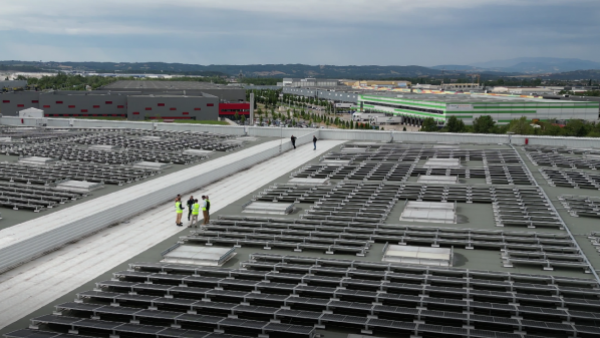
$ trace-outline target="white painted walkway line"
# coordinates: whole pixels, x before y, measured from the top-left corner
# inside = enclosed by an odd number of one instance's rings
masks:
[[[88,282],[157,244],[185,229],[175,226],[175,216],[173,203],[167,203],[133,218],[128,223],[105,229],[96,234],[0,275],[0,329],[46,305],[83,284]],[[302,146],[206,187],[192,194],[197,197],[208,194],[211,199],[211,208],[213,212],[218,210],[253,192],[278,177],[325,153],[334,147],[343,143],[343,141],[319,141],[317,151],[313,150],[312,144]],[[188,225],[186,217],[183,224]]]

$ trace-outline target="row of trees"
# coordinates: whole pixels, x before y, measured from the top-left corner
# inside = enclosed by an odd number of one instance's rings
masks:
[[[122,80],[135,80],[142,81],[146,80],[132,77],[119,77],[89,76],[74,75],[62,73],[59,73],[54,76],[44,76],[40,78],[19,76],[18,75],[17,80],[26,80],[31,89],[36,88],[40,90],[48,89],[77,90],[86,90],[87,86],[89,86],[93,89],[97,89],[103,86]],[[216,75],[215,77],[175,77],[168,79],[161,78],[157,79],[150,79],[154,81],[187,81],[202,82],[225,83],[225,81]]]
[[[281,94],[281,90],[268,90],[247,90],[247,96],[248,100],[250,93],[254,93],[255,97],[255,102],[264,106],[265,111],[262,110],[262,106],[256,109],[257,120],[263,123],[271,124],[275,121],[281,121],[281,123],[292,126],[303,125],[317,125],[333,126],[343,129],[379,129],[379,127],[374,127],[367,123],[361,123],[343,120],[338,116],[333,115],[333,105],[327,100],[321,100],[316,98],[299,96],[288,94]],[[277,112],[276,109],[282,103],[289,108],[284,112]],[[322,108],[317,112],[307,108],[316,106]],[[239,115],[233,117],[239,120]]]
[[[475,133],[504,134],[510,132],[522,135],[570,136],[581,137],[600,137],[600,124],[590,123],[580,120],[570,120],[564,125],[560,125],[551,121],[529,120],[525,117],[514,119],[509,123],[504,125],[499,125],[493,120],[491,116],[486,115],[476,118],[471,126],[465,125],[463,121],[453,116],[448,119],[446,124],[442,129],[433,118],[426,118],[423,123],[420,131],[431,132],[436,131],[456,133]]]
[[[86,90],[86,86],[90,86],[93,90],[121,79],[119,79],[112,77],[92,76],[70,75],[63,73],[59,73],[54,76],[44,76],[40,78],[18,76],[17,80],[27,80],[28,87],[32,88],[36,88],[40,90],[49,89],[78,90]]]
[[[307,97],[299,96],[288,94],[283,94],[283,102],[285,103],[289,103],[295,105],[309,104],[324,107],[330,106],[329,101],[315,98],[311,97]]]
[[[277,82],[281,82],[283,80],[280,78],[257,78],[246,77],[239,79],[238,82],[246,84],[251,84],[259,86],[260,85],[268,86],[270,85],[274,86],[277,85]]]
[[[246,90],[246,100],[249,101],[250,99],[250,93],[254,93],[255,103],[260,103],[268,107],[275,107],[279,101],[279,95],[281,92],[281,90],[258,90],[252,89],[254,90]]]
[[[268,108],[275,107],[281,103],[299,107],[318,106],[325,108],[326,112],[332,111],[333,106],[326,100],[320,100],[310,97],[305,97],[287,94],[280,96],[282,91],[280,90],[274,90],[263,89],[259,90],[246,90],[246,98],[249,102],[250,93],[254,93],[255,102],[265,105]]]
[[[345,121],[336,116],[331,116],[327,114],[323,114],[306,111],[303,109],[298,110],[294,109],[288,109],[284,112],[279,112],[272,108],[266,108],[263,112],[263,109],[259,107],[256,111],[256,119],[261,123],[265,123],[269,125],[273,124],[277,121],[286,125],[295,126],[305,124],[310,126],[324,124],[327,126],[335,126],[344,129],[374,129],[369,123],[361,123],[350,121]],[[245,124],[246,120],[246,116],[241,116],[236,113],[233,118],[240,121]],[[377,126],[375,129],[379,129]]]

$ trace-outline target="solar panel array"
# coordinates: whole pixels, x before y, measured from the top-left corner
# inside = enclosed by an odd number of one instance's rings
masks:
[[[592,157],[586,158],[580,155],[585,153],[588,154],[590,150],[573,149],[567,148],[545,147],[526,147],[527,155],[534,164],[540,166],[546,166],[556,168],[585,169],[592,169],[594,170],[600,166],[600,158]]]
[[[136,169],[130,167],[95,164],[82,162],[78,163],[72,162],[57,162],[47,166],[34,166],[9,162],[0,162],[0,206],[11,208],[17,210],[31,210],[37,212],[88,196],[86,194],[74,193],[54,188],[57,184],[66,180],[74,180],[117,185],[123,185],[151,177],[161,173],[161,171]]]
[[[334,241],[338,244],[351,243],[365,246],[357,255],[363,256],[371,243],[396,243],[402,245],[445,247],[462,247],[466,249],[499,250],[502,254],[501,259],[505,267],[532,265],[548,270],[558,267],[581,269],[589,274],[589,268],[582,254],[566,233],[544,233],[447,228],[428,226],[365,223],[361,221],[349,222],[305,219],[295,220],[286,220],[256,217],[222,216],[208,224],[205,231],[192,231],[190,235],[181,237],[184,242],[198,242],[206,244],[226,243],[238,246],[280,247],[292,249],[297,252],[305,250],[317,250],[331,254],[336,252],[345,253],[359,252],[357,247],[354,252],[349,248],[339,249],[313,245],[303,245],[319,241]],[[291,242],[283,243],[288,238]],[[295,245],[294,240],[300,243]]]
[[[56,313],[33,318],[31,332],[45,331],[49,328],[59,332],[87,336],[93,333],[98,336],[134,334],[138,337],[204,337],[212,332],[255,337],[268,336],[313,337],[318,329],[334,329],[339,332],[371,334],[385,337],[410,335],[426,337],[594,337],[600,334],[600,301],[597,296],[599,286],[593,280],[585,279],[479,271],[450,268],[414,266],[306,257],[255,254],[238,269],[232,269],[151,263],[132,263],[129,270],[115,273],[113,279],[96,283],[96,289],[78,293],[75,301],[56,305]],[[10,334],[6,337],[24,337]]]
[[[436,175],[457,176],[461,178],[484,178],[488,184],[500,184],[531,185],[532,181],[523,168],[517,155],[510,149],[486,150],[460,149],[441,149],[410,145],[362,145],[350,144],[338,152],[330,152],[322,157],[323,163],[309,165],[298,171],[292,173],[292,177],[309,178],[321,178],[378,181],[406,181],[411,177],[423,175]],[[481,161],[481,167],[457,168],[427,168],[418,165],[419,161],[431,158],[442,159],[456,158],[465,161]],[[344,161],[340,163],[329,164],[329,162]]]
[[[35,184],[48,185],[68,179],[110,184],[121,185],[148,178],[157,174],[161,173],[161,171],[139,169],[126,166],[97,164],[82,162],[56,162],[46,166],[33,166],[19,163],[5,162],[0,162],[0,181],[18,182],[28,184]]]
[[[122,186],[160,174],[161,170],[134,169],[130,164],[141,161],[182,164],[194,163],[209,158],[204,154],[188,154],[183,151],[191,149],[201,149],[211,151],[230,151],[242,146],[243,142],[235,142],[237,137],[230,135],[222,135],[200,132],[179,132],[106,128],[78,129],[55,129],[24,127],[10,127],[2,126],[0,130],[0,137],[10,137],[11,140],[0,143],[0,153],[15,156],[39,156],[54,159],[49,164],[39,165],[11,162],[0,162],[0,206],[20,210],[30,210],[37,212],[50,208],[56,207],[69,201],[85,197],[85,194],[68,193],[54,188],[56,184],[66,180],[73,180]],[[96,145],[107,146],[106,150],[90,149]]]
[[[380,223],[386,220],[391,210],[398,201],[418,201],[472,203],[485,203],[493,206],[497,226],[540,227],[562,228],[562,223],[538,188],[474,185],[429,185],[410,183],[386,183],[356,182],[344,180],[335,185],[310,187],[287,184],[270,186],[252,198],[258,201],[267,201],[301,203],[310,203],[314,205],[304,213],[303,218],[353,222],[358,221],[366,223]]]
[[[23,145],[48,142],[49,141],[67,141],[74,140],[89,133],[89,129],[77,129],[71,128],[67,129],[53,128],[23,127],[14,127],[2,125],[0,128],[0,137],[10,137],[12,145]],[[5,149],[11,145],[9,144],[3,144],[1,149]],[[110,131],[110,129],[103,129],[103,131]],[[116,131],[119,129],[114,129],[111,131]]]
[[[591,243],[598,253],[600,253],[600,231],[594,231],[589,234],[588,239],[590,239]]]
[[[77,140],[77,144],[88,145],[109,145],[122,148],[133,149],[156,149],[166,151],[175,151],[189,149],[201,149],[219,151],[227,151],[236,148],[229,143],[224,141],[235,139],[235,136],[229,135],[214,134],[206,132],[185,132],[155,131],[135,129],[129,129],[123,132],[106,134],[97,134],[87,135]]]
[[[557,187],[569,187],[579,189],[585,189],[600,190],[600,175],[591,174],[584,171],[576,170],[556,170],[544,168],[539,169],[539,170],[543,177],[547,180],[550,185]]]
[[[559,195],[559,200],[572,216],[577,217],[585,217],[600,218],[600,198],[589,196]]]
[[[528,145],[523,148],[528,152],[549,153],[560,154],[583,155],[600,155],[600,150],[591,148],[578,148],[560,147],[554,146],[532,145]]]
[[[85,194],[73,193],[42,185],[27,184],[7,182],[0,182],[0,206],[10,208],[16,210],[30,210],[36,212],[42,211],[47,208],[51,208],[85,197]]]
[[[179,238],[180,244],[255,247],[267,250],[278,248],[295,252],[312,251],[326,254],[321,257],[291,256],[255,253],[237,269],[154,263],[131,263],[129,270],[113,273],[113,279],[97,282],[94,290],[79,292],[75,301],[56,305],[54,313],[33,318],[31,328],[10,333],[7,337],[202,337],[206,338],[271,337],[314,337],[323,330],[334,330],[339,334],[361,334],[382,337],[473,337],[489,338],[596,337],[600,335],[600,285],[593,279],[461,269],[326,258],[338,254],[367,255],[376,243],[498,251],[498,263],[507,268],[533,266],[545,270],[559,269],[590,273],[589,266],[578,246],[563,228],[562,222],[541,190],[531,186],[533,182],[513,149],[489,149],[429,148],[418,145],[379,144],[352,144],[323,156],[321,163],[307,166],[293,173],[291,177],[327,179],[328,184],[311,186],[286,183],[272,185],[253,196],[252,201],[308,205],[299,217],[274,218],[227,215],[212,219],[208,225]],[[505,229],[489,230],[445,226],[394,224],[388,218],[397,205],[408,201],[440,202],[490,205],[496,225]],[[486,180],[486,184],[416,184],[409,179],[420,175],[457,176],[464,180],[473,178]],[[426,167],[422,162],[430,158],[481,162],[481,168],[457,168]],[[558,231],[508,231],[508,227],[525,229],[543,227]],[[593,233],[589,240],[598,240]]]
[[[200,132],[184,132],[118,129],[88,129],[48,133],[43,130],[34,129],[23,135],[31,135],[32,137],[21,136],[20,142],[0,144],[0,152],[9,155],[49,157],[58,160],[63,160],[110,164],[129,164],[139,161],[148,161],[165,163],[184,164],[194,163],[205,157],[182,152],[188,149],[200,149],[214,151],[231,151],[240,147],[242,143],[230,142],[236,136],[228,135],[222,135]],[[98,150],[87,147],[92,145],[103,145],[115,147],[108,150]],[[36,137],[40,133],[45,134],[44,138]]]

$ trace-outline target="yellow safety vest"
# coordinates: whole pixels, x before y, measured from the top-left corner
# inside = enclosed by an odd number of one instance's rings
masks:
[[[176,213],[183,213],[183,209],[181,207],[181,202],[176,202],[175,205],[176,209]]]
[[[203,202],[202,210],[204,211],[208,210],[206,208],[207,202],[206,204],[206,199],[204,203]]]
[[[192,205],[192,215],[199,215],[199,211],[200,207],[199,203],[196,203]]]

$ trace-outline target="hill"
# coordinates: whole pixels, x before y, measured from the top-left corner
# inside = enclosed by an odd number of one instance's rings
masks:
[[[599,79],[600,63],[576,59],[538,58],[519,58],[517,59],[494,61],[470,65],[442,65],[431,67],[425,67],[414,65],[405,66],[351,65],[343,66],[323,65],[286,64],[224,65],[204,65],[177,63],[151,62],[128,63],[124,62],[60,62],[4,61],[0,61],[0,70],[33,72],[50,71],[79,71],[107,73],[141,74],[146,73],[212,76],[237,75],[242,72],[246,78],[280,78],[287,77],[304,78],[309,77],[324,78],[371,79],[408,79],[415,80],[427,78],[444,78],[471,79],[470,74],[479,73],[483,80],[492,80],[504,77],[518,77],[523,74],[529,77],[536,74],[541,78],[562,80]],[[591,67],[565,71],[560,70],[587,66]],[[483,68],[483,66],[492,66],[492,68]],[[509,67],[495,67],[509,65]]]
[[[540,77],[544,79],[561,80],[587,80],[591,79],[595,81],[600,81],[600,69],[593,69],[589,70],[578,70],[574,71],[543,75]]]
[[[300,77],[341,78],[361,79],[361,78],[420,77],[439,76],[443,71],[419,66],[379,66],[375,65],[361,66],[306,65],[302,64],[267,64],[245,65],[201,65],[177,63],[150,62],[132,63],[97,62],[54,62],[0,61],[0,65],[8,67],[36,67],[42,69],[50,69],[70,71],[90,71],[110,73],[161,73],[196,75],[237,75],[240,71],[249,77]]]
[[[600,62],[596,62],[592,61],[573,58],[530,57],[524,57],[505,60],[495,60],[486,62],[470,64],[473,67],[477,67],[489,70],[505,72],[534,73],[552,73],[567,72],[579,70],[600,69]]]

